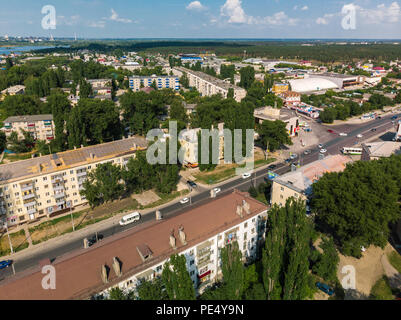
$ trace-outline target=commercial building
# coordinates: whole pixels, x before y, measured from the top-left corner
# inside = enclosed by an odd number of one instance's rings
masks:
[[[170,88],[178,91],[180,89],[179,78],[176,76],[159,76],[154,75],[150,76],[134,76],[129,78],[129,85],[132,90],[138,92],[141,88],[146,87],[151,87],[153,83],[155,83],[157,88],[160,89],[166,88]]]
[[[8,138],[12,132],[17,132],[19,139],[24,139],[23,130],[29,132],[35,140],[42,140],[49,141],[55,139],[55,129],[53,120],[53,116],[50,114],[46,114],[42,115],[37,115],[15,116],[10,117],[4,120],[4,126],[2,129],[5,133]]]
[[[61,214],[72,208],[86,204],[87,200],[79,194],[88,172],[94,169],[101,163],[109,162],[123,166],[127,163],[130,158],[135,156],[136,151],[146,149],[147,143],[144,138],[135,137],[107,143],[91,146],[16,162],[0,165],[0,220],[7,219],[8,225],[22,224],[30,220]]]
[[[292,106],[301,103],[301,94],[297,92],[291,91],[286,91],[279,95],[283,100],[285,106]]]
[[[293,91],[301,93],[309,93],[326,90],[333,89],[342,89],[362,84],[364,81],[364,76],[357,76],[341,74],[331,73],[325,72],[327,73],[316,73],[305,75],[304,79],[289,80]]]
[[[307,200],[312,192],[312,184],[318,180],[323,174],[331,172],[340,172],[344,170],[346,166],[346,164],[352,161],[350,158],[343,155],[332,155],[334,156],[329,156],[321,160],[318,160],[300,168],[295,171],[290,172],[278,177],[273,180],[271,199],[271,203],[272,205],[276,204],[280,206],[283,206],[289,198],[293,197],[297,199]]]
[[[223,80],[214,77],[209,75],[202,72],[195,71],[181,67],[173,67],[173,73],[177,76],[182,77],[183,73],[187,74],[189,81],[189,86],[196,88],[200,92],[201,96],[210,96],[220,94],[225,98],[227,98],[228,93],[231,88],[234,94],[234,99],[239,103],[246,95],[246,90]]]
[[[281,94],[288,91],[289,89],[289,84],[285,83],[275,83],[272,88],[272,90],[276,95]]]
[[[381,158],[385,158],[389,157],[393,154],[401,154],[401,142],[384,141],[379,142],[365,143],[362,144],[362,153],[361,160],[369,161],[370,160],[378,160]]]
[[[274,121],[277,120],[283,121],[286,125],[286,128],[289,135],[291,137],[295,136],[300,130],[299,123],[299,117],[295,113],[295,112],[285,108],[280,109],[267,106],[265,107],[257,108],[254,112],[254,117],[257,123],[261,123],[266,120]]]
[[[84,249],[75,256],[59,260],[52,263],[57,275],[57,285],[55,290],[43,290],[41,283],[43,276],[39,266],[29,275],[22,278],[0,284],[0,298],[5,300],[26,299],[50,300],[59,299],[87,299],[92,297],[107,296],[111,288],[118,287],[125,292],[134,290],[141,281],[154,279],[160,277],[165,263],[173,254],[183,255],[186,259],[186,266],[197,293],[202,292],[222,277],[221,266],[221,249],[232,242],[237,242],[244,262],[253,262],[258,254],[258,250],[263,243],[266,230],[267,206],[244,193],[236,190],[229,194],[223,195],[200,206],[194,207],[180,214],[161,221],[145,223],[136,227],[133,233],[129,232],[115,240],[104,243],[100,246]]]

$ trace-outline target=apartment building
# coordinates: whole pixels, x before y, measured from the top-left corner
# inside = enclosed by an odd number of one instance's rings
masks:
[[[151,87],[153,83],[157,83],[156,84],[157,89],[170,88],[178,91],[180,89],[179,78],[176,76],[159,76],[153,75],[151,76],[134,76],[129,78],[129,85],[131,89],[135,92],[139,91],[142,87]]]
[[[111,79],[90,79],[86,81],[90,84],[91,84],[92,88],[100,88],[109,87],[111,84]]]
[[[5,133],[8,138],[12,132],[17,132],[20,139],[24,138],[22,130],[29,132],[35,140],[42,140],[49,141],[55,139],[55,128],[52,114],[45,114],[43,115],[36,115],[14,116],[8,118],[4,120],[4,126],[2,129]]]
[[[57,277],[57,286],[55,290],[43,290],[41,283],[42,275],[40,267],[31,274],[20,279],[0,284],[0,299],[87,299],[92,297],[107,296],[111,288],[118,287],[125,291],[134,290],[141,281],[160,277],[164,264],[172,254],[184,255],[186,259],[186,266],[197,293],[201,293],[222,276],[220,250],[228,244],[237,241],[244,262],[251,262],[257,257],[258,249],[264,241],[268,207],[245,193],[236,191],[223,195],[204,204],[190,209],[180,214],[167,219],[138,226],[136,232],[92,248],[64,261],[54,261]]]
[[[332,155],[320,160],[318,160],[307,165],[278,177],[273,180],[271,199],[271,205],[276,204],[280,206],[284,206],[287,200],[292,197],[298,199],[307,200],[312,192],[312,184],[318,180],[322,176],[326,173],[333,172],[341,172],[346,168],[346,164],[353,161],[352,159],[343,155]]]
[[[8,225],[15,225],[24,223],[28,221],[61,214],[72,208],[87,204],[87,200],[79,194],[88,172],[96,168],[99,164],[109,162],[123,166],[127,163],[130,158],[135,156],[136,151],[146,149],[147,141],[139,136],[121,140],[54,154],[6,164],[0,165],[0,220],[7,220]]]
[[[234,93],[234,99],[239,103],[246,95],[246,90],[223,80],[214,77],[209,75],[202,72],[195,71],[181,67],[173,67],[173,73],[177,76],[182,77],[183,73],[187,74],[189,81],[189,86],[196,88],[200,92],[201,96],[210,96],[220,94],[226,99],[230,88]]]

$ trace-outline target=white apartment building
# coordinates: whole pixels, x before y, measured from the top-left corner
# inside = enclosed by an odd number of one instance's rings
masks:
[[[87,299],[101,295],[107,296],[110,289],[117,286],[126,291],[134,290],[142,280],[151,280],[161,275],[164,263],[174,254],[184,255],[186,259],[186,266],[197,293],[201,293],[209,286],[221,279],[221,249],[230,243],[237,241],[244,262],[252,262],[257,257],[258,249],[264,242],[268,207],[245,193],[235,190],[231,193],[222,195],[200,206],[194,207],[178,215],[169,218],[140,225],[135,232],[100,246],[90,248],[85,252],[54,264],[57,276],[57,290],[43,290],[41,283],[42,275],[40,270],[15,281],[0,284],[0,299],[38,299],[42,300]],[[105,273],[100,272],[105,269],[110,271]]]
[[[9,226],[25,223],[25,222],[64,213],[72,208],[86,204],[87,200],[79,194],[88,172],[96,168],[99,164],[109,162],[123,166],[127,163],[130,158],[135,156],[136,151],[146,149],[147,143],[145,139],[140,137],[134,137],[108,143],[91,146],[45,156],[0,165],[0,220],[6,220]]]
[[[23,139],[23,130],[29,132],[35,140],[42,140],[49,141],[55,139],[55,128],[53,120],[53,116],[50,114],[45,114],[41,115],[34,115],[16,116],[10,117],[4,120],[4,127],[0,130],[3,130],[8,138],[12,132],[17,132],[19,139]]]
[[[209,75],[202,72],[194,71],[187,69],[183,67],[173,67],[173,73],[181,78],[184,73],[186,73],[189,80],[189,86],[196,88],[200,92],[201,96],[210,96],[220,94],[226,99],[230,88],[234,90],[234,99],[239,103],[246,95],[246,90],[242,88],[220,79],[214,77]]]
[[[159,76],[153,75],[151,76],[134,76],[129,78],[129,85],[131,89],[135,92],[140,91],[141,88],[146,87],[151,87],[153,83],[156,83],[156,86],[158,89],[169,88],[173,89],[177,91],[180,89],[179,78],[176,76]]]

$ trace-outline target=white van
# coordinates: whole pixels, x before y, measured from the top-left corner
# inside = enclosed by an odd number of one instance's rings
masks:
[[[140,212],[134,212],[132,213],[127,215],[122,218],[119,222],[120,225],[123,226],[127,225],[131,223],[139,221],[141,217],[139,213]]]

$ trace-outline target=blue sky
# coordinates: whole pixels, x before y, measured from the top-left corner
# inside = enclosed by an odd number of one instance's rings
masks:
[[[2,1],[0,16],[0,36],[7,34],[13,36],[49,36],[51,32],[54,37],[73,37],[75,32],[79,38],[366,38],[401,39],[401,0],[357,0],[353,2],[332,0],[203,0],[196,1],[186,0],[37,0],[14,0],[12,1]],[[42,7],[50,4],[56,8],[56,30],[43,30],[41,23],[43,16]],[[341,26],[345,15],[341,12],[344,6],[355,12],[355,29],[346,30]]]

